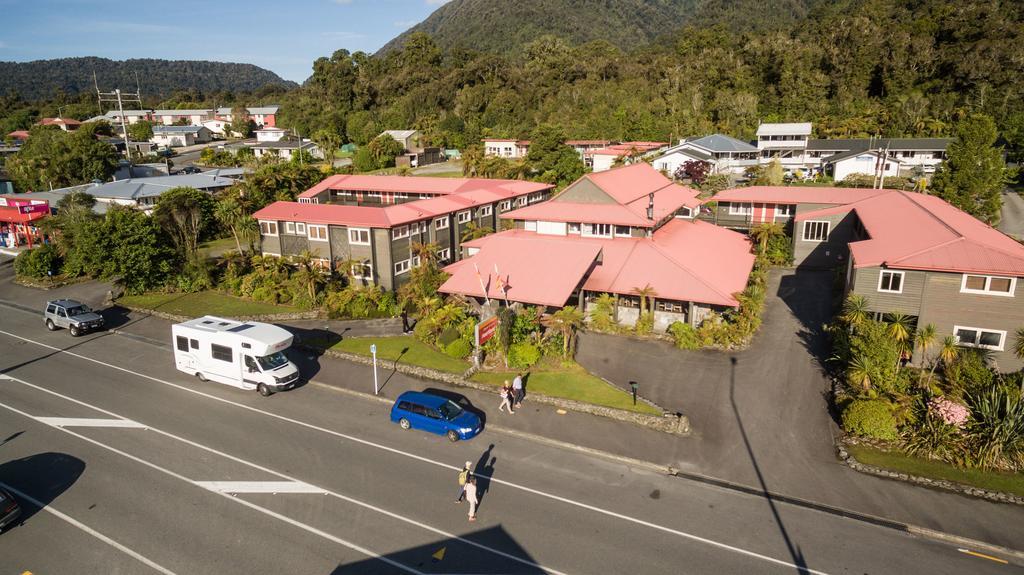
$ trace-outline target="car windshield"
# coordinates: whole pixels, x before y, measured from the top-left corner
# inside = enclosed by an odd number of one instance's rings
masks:
[[[87,306],[83,305],[71,307],[66,310],[69,317],[71,317],[83,314],[90,313],[91,309]]]
[[[444,419],[451,420],[457,417],[463,410],[460,406],[450,400],[438,407]]]
[[[270,355],[259,357],[257,359],[261,369],[264,371],[273,370],[286,364],[288,360],[282,352],[276,352]]]

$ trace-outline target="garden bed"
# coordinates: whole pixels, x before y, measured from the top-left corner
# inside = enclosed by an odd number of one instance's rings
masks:
[[[154,292],[137,295],[122,296],[117,302],[126,307],[154,311],[179,316],[184,316],[192,318],[207,315],[226,317],[244,317],[283,314],[295,314],[303,311],[292,306],[255,301],[237,297],[217,291],[202,291],[193,293],[170,293]]]
[[[527,396],[534,393],[630,411],[654,415],[661,415],[662,411],[643,401],[638,401],[634,407],[630,394],[589,373],[579,366],[574,366],[552,371],[524,370],[528,375],[525,385]],[[511,382],[516,372],[478,372],[471,377],[471,381],[499,386],[506,380]]]
[[[333,345],[330,349],[370,357],[370,344],[377,344],[377,356],[379,360],[393,361],[460,375],[466,372],[471,365],[467,362],[447,355],[410,336],[393,336],[389,337],[373,337],[347,338]]]

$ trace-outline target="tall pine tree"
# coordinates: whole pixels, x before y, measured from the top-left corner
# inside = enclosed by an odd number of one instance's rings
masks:
[[[956,129],[956,138],[947,149],[947,159],[940,167],[933,178],[932,187],[937,195],[953,205],[994,226],[1000,219],[1002,203],[1001,193],[1006,183],[1006,170],[1001,148],[995,146],[997,130],[991,117],[980,114],[974,114],[960,121]]]

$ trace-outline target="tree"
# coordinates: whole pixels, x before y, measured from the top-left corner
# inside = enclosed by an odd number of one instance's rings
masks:
[[[850,294],[844,302],[840,319],[850,327],[855,329],[861,326],[868,321],[869,314],[867,299],[858,294]]]
[[[28,139],[14,156],[7,160],[6,168],[18,189],[24,191],[65,187],[88,182],[95,179],[106,180],[115,172],[119,161],[117,151],[110,145],[94,138],[94,126],[87,124],[72,132],[65,132],[53,127],[40,126],[32,128]]]
[[[245,220],[252,220],[251,216],[245,212],[235,196],[225,195],[216,202],[215,215],[216,219],[224,226],[230,230],[236,242],[236,246],[239,254],[244,253],[241,242],[243,234],[242,229]]]
[[[672,176],[677,180],[688,179],[695,185],[699,186],[705,182],[711,170],[711,165],[709,162],[697,160],[688,160],[681,165]]]
[[[543,321],[543,325],[548,328],[561,335],[563,339],[563,357],[568,359],[570,350],[574,348],[573,344],[575,333],[583,324],[585,318],[583,312],[579,310],[574,306],[565,306],[565,307],[545,317]]]
[[[1005,164],[1003,160],[1001,148],[994,145],[998,136],[992,117],[974,113],[958,123],[955,140],[948,145],[947,160],[940,165],[932,181],[932,188],[936,195],[962,210],[994,226],[1000,219],[1002,203],[1001,194],[1007,181]]]
[[[333,166],[334,160],[341,143],[341,136],[336,132],[330,129],[325,128],[319,130],[313,134],[313,140],[320,148],[323,152],[328,164]]]
[[[242,106],[236,106],[232,108],[232,121],[228,130],[228,137],[236,133],[238,137],[245,138],[251,138],[256,127],[255,122],[250,118],[247,107]]]
[[[253,173],[246,176],[245,180],[237,184],[239,200],[250,213],[260,209],[274,201],[295,201],[298,195],[323,180],[326,174],[315,166],[286,162],[273,164],[262,165]]]
[[[648,297],[652,300],[657,295],[655,290],[649,283],[642,287],[635,287],[630,291],[639,296],[639,308],[641,317],[645,315]]]
[[[911,334],[913,333],[911,317],[906,314],[899,312],[895,312],[886,315],[887,332],[896,343],[899,354],[897,361],[897,371],[902,360],[910,351],[909,346],[911,339]]]
[[[759,250],[762,254],[766,249],[769,242],[774,238],[785,234],[785,229],[782,224],[775,222],[766,222],[753,227],[749,233],[751,238],[755,240],[759,246]]]
[[[147,142],[152,139],[154,134],[151,122],[143,120],[127,126],[128,132],[131,141],[142,142]]]
[[[566,137],[562,129],[549,124],[542,124],[535,129],[531,135],[530,145],[526,158],[526,163],[535,178],[546,183],[561,185],[567,184],[581,177],[585,171],[585,166],[579,154],[571,147],[565,144]]]
[[[178,187],[167,191],[160,196],[152,217],[162,229],[166,231],[176,245],[183,260],[194,264],[198,258],[198,246],[200,238],[209,229],[214,220],[214,201],[209,194],[190,187]]]
[[[1020,360],[1024,361],[1024,327],[1020,327],[1015,332],[1015,339],[1013,349],[1013,354]]]
[[[494,232],[492,228],[485,226],[481,226],[475,222],[472,221],[467,224],[460,237],[460,242],[465,243],[488,235]]]
[[[915,341],[916,345],[921,351],[921,363],[922,369],[928,362],[928,351],[936,342],[937,336],[935,327],[932,323],[927,325],[919,329],[915,335]],[[932,362],[928,380],[930,381],[934,372],[936,362]]]
[[[952,336],[946,336],[943,340],[939,352],[938,359],[942,362],[944,366],[949,366],[953,364],[959,356],[960,350],[955,338]]]
[[[759,170],[756,176],[752,181],[752,185],[759,185],[778,186],[782,184],[784,180],[784,171],[779,158],[774,158],[766,165],[762,166],[758,166]]]
[[[729,188],[731,186],[731,182],[729,176],[725,174],[712,174],[707,177],[699,187],[702,193],[709,196],[713,196],[719,192]]]

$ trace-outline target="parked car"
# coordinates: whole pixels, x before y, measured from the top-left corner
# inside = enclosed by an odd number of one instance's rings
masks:
[[[104,324],[103,317],[85,305],[75,300],[64,299],[48,301],[44,313],[44,321],[48,330],[54,331],[60,328],[68,328],[71,334],[76,337],[89,331],[101,328]]]
[[[0,488],[0,531],[2,531],[9,525],[16,521],[21,516],[21,510],[19,505],[12,495],[4,489]]]
[[[180,174],[197,174],[202,173],[203,170],[195,166],[186,166],[179,171]]]
[[[446,435],[450,441],[468,440],[479,434],[482,429],[482,422],[477,415],[468,411],[449,399],[428,393],[408,391],[398,397],[391,411],[391,421],[397,423],[404,429],[419,429],[440,435]]]

